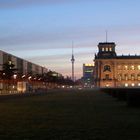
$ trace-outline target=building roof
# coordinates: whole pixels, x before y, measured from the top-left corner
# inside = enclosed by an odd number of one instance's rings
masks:
[[[140,59],[140,55],[122,55],[120,56],[115,57],[118,59]]]
[[[97,45],[115,45],[115,43],[113,42],[101,42]]]
[[[127,55],[117,55],[115,51],[115,42],[99,42],[98,46],[99,50],[97,54],[95,54],[95,59],[140,59],[140,55],[129,55],[131,54]],[[111,51],[110,49],[111,46]]]
[[[140,59],[140,55],[125,55],[111,56],[112,55],[107,56],[107,55],[99,57],[95,54],[95,59]]]

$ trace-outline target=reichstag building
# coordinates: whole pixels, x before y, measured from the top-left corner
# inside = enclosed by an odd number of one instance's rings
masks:
[[[94,76],[95,82],[95,86],[98,87],[102,88],[105,87],[140,87],[140,56],[134,55],[122,55],[120,56],[116,54],[115,48],[116,46],[114,42],[104,42],[98,44],[98,52],[99,53],[95,54],[95,61],[94,59],[95,65]]]

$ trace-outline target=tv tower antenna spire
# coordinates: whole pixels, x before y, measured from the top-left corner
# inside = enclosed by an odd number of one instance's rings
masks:
[[[106,29],[106,43],[108,40],[108,31]]]
[[[74,54],[74,44],[72,40],[72,56],[71,60],[72,64],[72,79],[74,82],[74,61],[75,63]]]

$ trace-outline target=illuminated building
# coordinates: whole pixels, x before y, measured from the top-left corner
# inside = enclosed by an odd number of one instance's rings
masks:
[[[82,78],[85,86],[91,86],[93,83],[93,75],[94,65],[92,64],[83,64],[83,78]]]
[[[41,76],[46,73],[48,72],[47,68],[45,68],[36,64],[30,62],[15,56],[8,53],[4,52],[0,50],[0,93],[12,93],[23,92],[28,91],[28,92],[39,87],[41,88],[45,88],[45,85],[40,81],[39,80],[37,76]],[[9,66],[8,71],[5,70],[7,73],[7,75],[4,71],[4,66],[7,65]],[[13,64],[14,67],[12,67]],[[36,81],[35,79],[36,77]],[[11,65],[11,68],[10,66]]]
[[[3,66],[3,64],[9,61],[10,61],[15,65],[14,68],[17,69],[19,74],[24,75],[31,74],[33,75],[46,73],[48,70],[48,69],[36,64],[32,63],[21,58],[17,57],[13,55],[0,50],[0,70],[2,70]]]
[[[95,65],[95,70],[94,75],[96,86],[97,87],[140,87],[140,56],[134,55],[122,55],[120,56],[116,54],[115,48],[116,46],[114,42],[105,42],[103,43],[99,43],[98,46],[98,52],[95,56],[95,61],[94,59]]]

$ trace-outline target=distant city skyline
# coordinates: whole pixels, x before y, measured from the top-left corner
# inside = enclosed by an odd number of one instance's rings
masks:
[[[0,0],[0,49],[7,52],[30,61],[37,64],[47,67],[47,68],[61,73],[65,76],[71,76],[71,55],[72,41],[74,41],[75,72],[76,79],[82,77],[82,69],[83,63],[93,63],[94,55],[97,51],[97,46],[99,42],[106,42],[106,29],[108,32],[108,41],[117,43],[116,50],[117,54],[140,54],[140,7],[139,9],[140,1],[138,0],[133,1],[123,0],[116,0],[118,1],[110,0],[43,0],[16,0],[12,1],[8,0]]]

